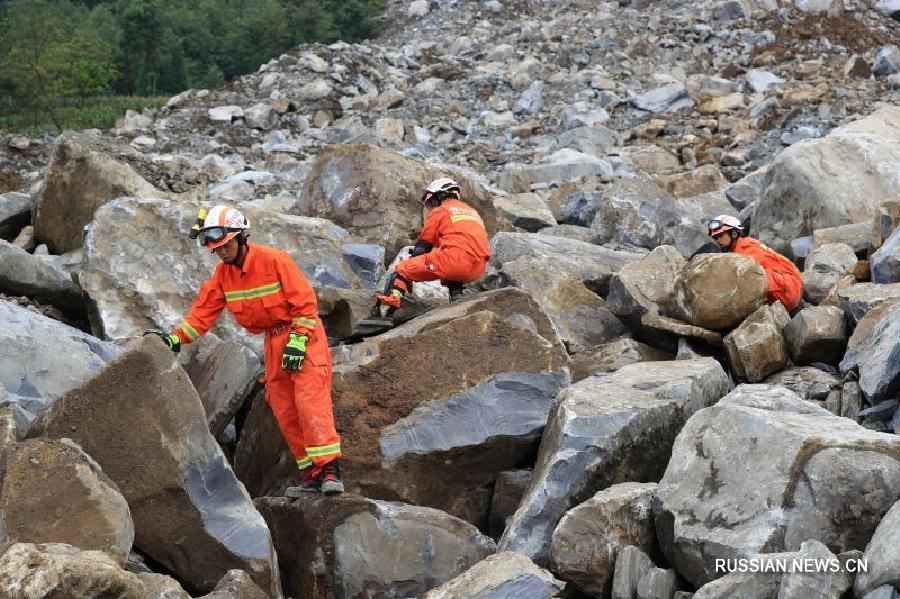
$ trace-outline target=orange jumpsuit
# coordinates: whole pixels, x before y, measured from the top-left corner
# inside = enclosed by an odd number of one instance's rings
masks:
[[[334,425],[331,393],[332,383],[332,362],[326,334],[317,313],[317,299],[308,281],[287,253],[267,246],[250,243],[243,267],[219,263],[210,280],[203,284],[188,316],[174,331],[184,343],[190,343],[208,331],[226,306],[242,326],[252,333],[265,333],[265,376],[267,400],[300,470],[326,463],[340,456],[340,440]],[[288,372],[281,368],[282,353],[292,331],[309,337],[305,360],[299,372]]]
[[[802,296],[803,279],[802,275],[792,261],[771,249],[761,242],[751,237],[741,237],[736,240],[732,252],[747,256],[758,262],[762,267],[768,280],[767,302],[772,303],[779,300],[789,312],[798,306]]]
[[[411,282],[440,280],[444,282],[469,283],[478,280],[483,274],[490,256],[487,233],[481,218],[475,210],[465,203],[456,199],[449,199],[430,211],[418,239],[432,245],[434,249],[427,253],[404,260],[398,263],[394,271]]]

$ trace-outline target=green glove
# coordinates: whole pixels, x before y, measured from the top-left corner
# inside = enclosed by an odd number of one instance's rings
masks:
[[[282,361],[282,368],[287,371],[296,372],[300,370],[305,359],[308,336],[292,332],[287,343],[284,347]]]
[[[150,334],[160,337],[167,347],[175,353],[179,353],[181,348],[181,341],[179,336],[175,333],[167,334],[162,331],[156,330],[145,330],[142,336],[152,335]]]

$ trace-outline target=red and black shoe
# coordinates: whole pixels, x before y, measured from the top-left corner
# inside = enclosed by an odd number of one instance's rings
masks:
[[[320,492],[321,486],[317,478],[313,476],[314,466],[300,470],[299,479],[299,485],[287,488],[284,495],[289,498],[298,498],[310,493],[315,493]]]
[[[285,496],[291,498],[298,498],[310,493],[316,493],[320,492],[326,495],[332,495],[344,492],[344,485],[341,476],[340,467],[336,459],[318,467],[314,467],[301,471],[301,480],[299,486],[288,488],[285,492]]]

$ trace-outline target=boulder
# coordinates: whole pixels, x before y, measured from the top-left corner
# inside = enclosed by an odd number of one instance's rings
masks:
[[[514,552],[503,552],[489,556],[459,576],[424,595],[422,599],[467,599],[475,597],[525,597],[536,599],[550,599],[557,596],[565,585],[554,577],[552,573],[536,565],[524,555]]]
[[[648,313],[658,315],[664,314],[666,305],[673,294],[676,276],[685,264],[685,260],[673,246],[659,246],[639,260],[623,266],[612,278],[607,301],[610,311],[630,325],[639,324],[641,318]]]
[[[846,329],[843,311],[834,306],[807,307],[795,315],[784,331],[784,335],[792,362],[802,365],[817,362],[836,365],[844,355],[847,339]]]
[[[146,337],[130,344],[125,352],[100,373],[61,397],[33,426],[30,437],[71,438],[99,463],[104,473],[116,483],[130,506],[135,528],[135,547],[190,585],[202,591],[210,591],[230,568],[246,569],[264,590],[280,597],[277,563],[268,529],[209,432],[202,405],[185,372],[176,363],[172,353],[155,337]]]
[[[32,198],[29,194],[14,192],[9,192],[0,194],[0,238],[5,240],[12,241],[24,227],[29,225],[31,221],[31,216],[34,206],[34,202]]]
[[[626,546],[618,549],[615,565],[615,571],[613,576],[611,598],[616,599],[634,599],[637,595],[638,584],[645,574],[654,568],[653,562],[647,554],[639,548],[634,546]]]
[[[545,227],[557,225],[553,214],[542,199],[534,193],[524,193],[502,196],[494,196],[493,203],[498,219],[512,226],[531,232],[536,232]]]
[[[835,129],[825,138],[807,140],[794,144],[779,154],[768,168],[765,188],[754,213],[753,226],[759,239],[777,251],[787,253],[792,239],[812,234],[817,229],[852,223],[870,222],[879,204],[895,198],[900,176],[890,165],[900,160],[900,107],[891,106],[877,111],[866,117]]]
[[[864,553],[863,558],[868,564],[867,571],[858,573],[854,584],[854,596],[861,597],[870,591],[886,584],[896,587],[900,587],[900,545],[896,542],[900,533],[900,502],[896,502],[890,509],[878,525]]]
[[[307,178],[297,204],[298,214],[325,218],[348,230],[356,240],[384,246],[388,255],[395,255],[401,247],[413,243],[423,224],[422,206],[419,200],[425,186],[433,180],[448,175],[423,163],[385,149],[363,144],[343,144],[328,146],[317,154],[313,170]],[[497,219],[490,195],[481,185],[457,173],[450,173],[452,177],[461,184],[461,198],[479,212],[490,234],[497,231]]]
[[[625,334],[625,326],[607,307],[607,303],[579,279],[565,272],[558,270],[553,263],[535,255],[526,255],[504,264],[499,274],[505,284],[524,290],[531,295],[549,316],[570,354],[577,354],[597,345],[609,342]]]
[[[862,222],[820,229],[816,229],[813,233],[813,248],[821,247],[827,244],[838,243],[849,245],[857,255],[864,254],[868,248],[870,244],[872,236],[872,227],[870,223]]]
[[[834,286],[854,268],[857,262],[856,255],[852,247],[843,243],[826,243],[821,245],[814,245],[805,260],[803,274],[803,289],[806,299],[815,304],[821,303],[828,295]]]
[[[39,415],[59,397],[98,372],[121,352],[120,348],[69,326],[6,301],[0,300],[0,388],[7,393],[5,401],[17,406],[29,422]]]
[[[210,121],[230,124],[235,120],[244,118],[244,111],[241,106],[229,105],[224,106],[218,106],[207,110],[207,115]]]
[[[532,471],[527,469],[506,471],[499,473],[493,490],[488,527],[490,536],[495,539],[499,539],[506,527],[508,518],[516,511],[531,481]]]
[[[584,282],[589,288],[602,296],[608,293],[611,277],[625,265],[640,259],[641,254],[612,250],[595,244],[565,238],[540,234],[532,234],[500,232],[491,239],[491,250],[492,256],[490,266],[496,271],[502,270],[505,263],[513,261],[523,256],[532,256],[539,259],[544,264],[546,269],[568,274]]]
[[[126,563],[134,538],[134,527],[128,505],[116,485],[80,447],[67,439],[60,441],[37,439],[7,446],[2,466],[3,477],[0,490],[0,503],[3,537],[0,541],[1,546],[17,543],[64,543],[86,551],[93,550],[102,551],[122,565]]]
[[[872,329],[861,344],[859,338],[855,341],[852,354],[850,347],[841,364],[841,370],[847,372],[854,367],[858,368],[860,389],[871,404],[891,398],[900,387],[900,356],[896,350],[897,335],[900,334],[900,304],[895,303],[885,310],[878,321],[871,325]]]
[[[728,183],[717,166],[712,164],[707,164],[690,171],[659,177],[656,181],[658,185],[669,192],[676,198],[688,198],[707,193],[721,190],[727,187]]]
[[[672,570],[653,567],[637,582],[636,595],[637,599],[667,599],[673,596],[676,591],[679,587],[679,582],[676,572]]]
[[[83,310],[83,306],[80,287],[74,283],[70,274],[55,261],[56,256],[42,256],[34,255],[12,244],[0,239],[0,289],[8,293],[27,296],[43,303],[48,303],[70,312]]]
[[[736,210],[743,210],[749,206],[753,206],[758,200],[764,186],[765,174],[766,170],[765,167],[756,170],[728,186],[724,191],[725,197]]]
[[[848,419],[835,416],[781,387],[742,385],[716,404],[693,415],[677,437],[669,465],[659,485],[654,511],[658,538],[667,560],[690,582],[698,587],[725,574],[716,568],[716,559],[749,558],[759,552],[797,551],[807,539],[817,539],[837,552],[864,548],[885,512],[900,496],[900,438],[867,430]]]
[[[842,384],[840,378],[832,374],[811,366],[800,366],[787,369],[766,378],[763,382],[768,385],[780,385],[790,390],[806,401],[825,402],[834,391],[840,392]]]
[[[183,226],[196,218],[197,205],[150,198],[120,198],[98,209],[86,239],[80,283],[91,304],[92,328],[104,338],[124,340],[150,328],[167,330],[176,325],[187,315],[200,287],[211,275],[219,259],[214,255],[201,249],[183,233]],[[344,244],[351,242],[347,231],[322,219],[279,214],[241,205],[252,226],[252,241],[281,248],[289,253],[314,287],[325,285],[348,288],[359,288],[363,285],[344,257]],[[237,340],[259,353],[259,341],[255,341],[228,315],[211,330],[222,340]]]
[[[786,366],[788,359],[787,349],[782,331],[772,307],[763,305],[747,318],[743,323],[724,338],[724,344],[730,365],[737,376],[742,381],[754,383],[759,382],[771,374],[781,370]]]
[[[656,541],[656,536],[651,510],[651,504],[656,488],[656,483],[623,483],[611,486],[567,512],[553,532],[550,549],[550,569],[564,580],[574,583],[582,591],[592,596],[609,596],[612,585],[617,556],[620,550],[627,546],[635,546],[657,559],[661,557]]]
[[[861,360],[866,359],[862,353],[874,328],[882,319],[887,311],[900,300],[885,302],[874,308],[863,316],[856,325],[848,341],[847,349],[839,367],[841,373],[845,374],[857,368]]]
[[[151,163],[147,157],[129,146],[119,145],[86,134],[67,132],[60,136],[54,147],[41,189],[36,199],[34,218],[35,236],[38,241],[46,244],[53,253],[63,253],[82,247],[83,227],[93,220],[95,210],[109,201],[122,196],[145,196],[182,201],[200,199],[199,188],[187,191],[189,185],[159,176],[159,166]],[[181,222],[192,222],[196,215],[196,209],[193,215]],[[148,246],[158,250],[160,246],[154,242]]]
[[[499,544],[501,550],[522,551],[540,565],[548,562],[552,533],[565,513],[597,492],[620,482],[654,482],[659,478],[669,457],[671,444],[685,420],[695,411],[713,403],[728,392],[732,384],[718,362],[710,358],[691,361],[651,362],[626,366],[613,373],[590,377],[570,386],[555,402],[544,433],[531,485],[521,505],[512,518]]]
[[[269,595],[262,590],[252,579],[246,572],[237,569],[228,571],[219,582],[210,594],[204,596],[200,599],[268,599]]]
[[[868,312],[882,305],[896,303],[900,298],[900,283],[890,284],[860,283],[838,290],[837,294],[839,303],[845,314],[849,323],[855,326]]]
[[[642,362],[663,361],[673,359],[672,355],[630,338],[624,337],[576,355],[571,361],[571,374],[573,383],[594,375],[613,372],[627,365]]]
[[[501,187],[514,192],[527,192],[539,187],[551,185],[559,185],[584,178],[595,178],[601,181],[611,181],[614,176],[613,166],[607,161],[594,155],[569,148],[563,148],[545,157],[541,162],[529,165],[511,162],[507,163],[499,181]]]
[[[702,254],[693,258],[683,266],[676,276],[672,300],[668,307],[669,315],[686,322],[706,329],[723,330],[732,329],[765,303],[768,283],[764,270],[757,262],[750,258],[736,254]]]
[[[900,282],[900,228],[896,228],[878,249],[869,259],[871,271],[871,280],[875,283],[896,283]]]
[[[652,249],[660,245],[674,245],[684,257],[688,257],[709,240],[706,225],[708,219],[731,208],[723,198],[709,206],[677,200],[668,192],[660,188],[647,176],[642,174],[619,179],[604,191],[603,201],[599,204],[591,226],[598,234],[600,243],[614,242],[623,245]]]
[[[0,597],[64,597],[68,599],[95,599],[99,597],[164,597],[168,599],[189,599],[189,595],[171,578],[157,574],[135,574],[121,569],[114,559],[99,550],[85,551],[62,543],[33,544],[29,543],[18,543],[9,547],[0,558]]]
[[[267,130],[276,128],[278,120],[278,115],[270,104],[258,103],[244,111],[244,119],[247,126],[253,128]]]
[[[336,351],[333,392],[336,426],[342,434],[342,463],[349,490],[374,498],[396,499],[444,510],[486,529],[493,485],[500,472],[520,467],[534,454],[555,395],[569,384],[568,358],[551,322],[534,300],[520,290],[505,289],[465,299],[431,311],[383,334]],[[246,444],[242,437],[235,459],[238,474],[255,496],[285,484],[272,476],[274,465],[290,461],[271,447],[284,442],[252,433]],[[428,373],[410,378],[410,372]],[[249,419],[242,436],[249,431]],[[294,477],[296,470],[285,473]]]
[[[178,358],[198,393],[206,415],[210,432],[218,439],[246,400],[252,397],[258,386],[257,376],[263,368],[258,357],[248,348],[234,341],[222,341],[210,334],[183,348]]]
[[[314,493],[296,500],[269,497],[257,499],[256,504],[271,529],[285,575],[285,593],[297,599],[327,597],[406,597],[417,596],[454,578],[496,551],[495,543],[471,525],[438,510],[394,502],[372,500],[348,493],[333,499]]]
[[[672,112],[687,108],[693,107],[694,102],[689,96],[685,84],[681,82],[674,82],[648,91],[642,94],[633,96],[630,101],[635,108],[653,113]]]

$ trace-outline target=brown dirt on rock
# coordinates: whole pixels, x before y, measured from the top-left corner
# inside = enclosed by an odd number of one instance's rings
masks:
[[[769,18],[763,25],[774,32],[776,39],[773,43],[756,48],[754,58],[771,54],[779,62],[793,58],[798,52],[798,46],[804,42],[826,38],[833,44],[844,46],[854,53],[862,53],[870,49],[900,42],[900,25],[893,21],[885,19],[886,31],[871,28],[851,15],[845,15],[840,17],[828,16],[829,17],[811,16],[785,23],[776,18]]]
[[[0,193],[5,193],[13,191],[17,191],[25,185],[25,181],[17,174],[7,171],[0,171]]]
[[[383,342],[377,359],[353,372],[336,378],[334,389],[336,426],[341,433],[344,453],[356,460],[380,460],[379,437],[383,428],[407,416],[420,404],[461,392],[487,380],[497,372],[538,372],[562,368],[562,358],[554,349],[530,348],[535,339],[532,334],[487,311],[481,311],[418,334],[415,338],[396,338]],[[514,351],[515,347],[529,347],[526,351]]]

